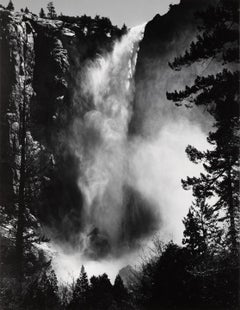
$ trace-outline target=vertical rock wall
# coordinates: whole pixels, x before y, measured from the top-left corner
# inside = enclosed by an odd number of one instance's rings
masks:
[[[17,192],[17,185],[19,178],[18,174],[20,163],[20,156],[19,133],[21,122],[21,113],[24,100],[25,101],[27,113],[27,118],[29,118],[30,106],[34,93],[32,85],[33,79],[33,71],[35,59],[34,54],[34,32],[32,26],[28,21],[24,21],[21,17],[12,15],[9,11],[1,11],[0,58],[0,113],[1,117],[0,130],[0,177],[0,202],[6,205],[13,206]]]
[[[75,158],[67,144],[68,131],[72,120],[77,112],[88,109],[89,102],[83,102],[79,89],[79,73],[87,60],[95,58],[97,53],[101,54],[112,48],[112,43],[116,38],[121,37],[122,33],[117,27],[113,26],[106,30],[101,24],[104,19],[92,19],[86,16],[82,18],[66,17],[61,20],[42,19],[33,14],[16,13],[0,8],[0,15],[0,155],[0,206],[5,206],[9,210],[16,207],[19,176],[20,152],[19,138],[21,129],[21,110],[24,102],[26,103],[27,117],[27,137],[31,143],[38,143],[46,156],[44,160],[35,158],[36,162],[41,162],[41,173],[44,180],[44,192],[40,202],[39,215],[42,219],[59,226],[58,230],[64,232],[66,225],[63,219],[67,219],[69,225],[75,221],[79,221],[81,210],[81,193],[77,186],[77,172]],[[87,32],[84,26],[85,21],[92,22]],[[75,111],[74,106],[78,106]]]
[[[21,146],[19,143],[23,103],[25,102],[26,112],[27,134],[28,138],[32,136],[43,144],[48,146],[52,150],[51,136],[54,132],[54,128],[58,129],[57,118],[61,107],[64,103],[64,97],[68,88],[67,77],[69,71],[68,52],[63,46],[61,32],[62,21],[42,20],[31,14],[20,14],[1,9],[0,14],[0,115],[1,119],[0,126],[0,205],[4,205],[9,210],[14,207],[15,202],[18,189],[20,161],[20,152]]]

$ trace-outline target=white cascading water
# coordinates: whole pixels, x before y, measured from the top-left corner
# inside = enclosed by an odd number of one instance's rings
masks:
[[[133,77],[136,65],[139,43],[143,36],[144,29],[144,25],[132,28],[120,41],[115,43],[114,47],[111,53],[97,59],[87,66],[81,80],[81,93],[87,100],[91,100],[93,104],[92,109],[85,113],[84,117],[75,121],[75,130],[78,134],[78,140],[79,144],[76,153],[79,159],[79,176],[78,185],[84,197],[84,210],[83,214],[84,232],[80,234],[79,239],[80,248],[89,256],[97,255],[102,253],[93,253],[98,249],[93,249],[91,244],[89,244],[94,233],[94,242],[100,242],[100,246],[101,250],[108,251],[107,247],[114,247],[118,240],[121,233],[122,217],[124,212],[123,193],[123,189],[126,178],[126,170],[127,160],[126,155],[128,126],[132,113],[131,102],[133,98],[134,88]]]

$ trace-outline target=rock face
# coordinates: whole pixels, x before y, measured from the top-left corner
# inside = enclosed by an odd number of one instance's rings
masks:
[[[54,134],[54,124],[59,107],[62,102],[68,88],[67,75],[69,71],[69,66],[67,50],[63,47],[62,38],[65,34],[59,36],[60,28],[64,22],[57,21],[48,21],[40,20],[32,14],[14,14],[6,10],[0,10],[1,35],[1,46],[0,61],[1,65],[0,92],[1,127],[0,172],[0,205],[6,206],[8,211],[12,209],[17,200],[19,179],[19,173],[21,161],[20,155],[21,153],[20,134],[24,116],[27,124],[26,131],[26,140],[34,142],[33,138],[49,148],[52,148],[51,141],[51,130]]]
[[[26,107],[26,113],[29,117],[31,101],[34,96],[33,85],[33,74],[35,61],[34,44],[34,31],[29,21],[23,21],[22,17],[13,15],[6,11],[1,11],[0,19],[1,30],[0,65],[1,69],[0,88],[0,106],[1,124],[0,133],[1,137],[0,160],[0,170],[1,182],[0,187],[1,203],[12,206],[14,202],[14,194],[16,194],[19,177],[18,172],[20,151],[19,140],[19,129],[21,121],[23,104],[25,101]]]
[[[81,29],[81,22],[102,23],[104,19],[93,20],[85,16],[80,21],[66,17],[61,20],[53,20],[38,18],[35,14],[15,13],[1,8],[0,13],[0,114],[1,118],[0,129],[0,204],[8,208],[13,208],[16,201],[18,189],[21,146],[19,140],[23,105],[26,105],[27,135],[31,141],[38,141],[47,154],[48,161],[40,163],[44,166],[49,166],[49,156],[54,167],[53,180],[45,194],[48,204],[41,209],[40,213],[50,212],[51,214],[55,212],[54,217],[58,217],[58,209],[71,213],[71,209],[65,210],[71,205],[79,204],[79,195],[76,184],[74,160],[67,152],[61,138],[74,113],[72,108],[75,103],[75,91],[80,69],[86,60],[110,48],[115,37],[119,37],[122,33],[117,27],[109,26],[112,30],[111,35],[103,33],[86,35],[87,28]],[[63,199],[67,207],[61,207]],[[51,197],[56,191],[56,197]],[[45,176],[46,181],[50,176]],[[57,165],[54,157],[57,157]]]
[[[137,271],[131,266],[130,265],[126,265],[128,266],[122,268],[119,272],[119,276],[120,276],[124,284],[124,286],[128,288],[129,289],[131,289],[131,286],[137,281],[138,277]]]

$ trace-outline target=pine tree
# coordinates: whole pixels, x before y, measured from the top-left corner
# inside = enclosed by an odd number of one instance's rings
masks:
[[[128,29],[125,23],[124,23],[121,29],[122,34],[126,34],[128,31]]]
[[[98,25],[101,31],[106,34],[111,32],[112,26],[112,24],[109,18],[105,17],[103,17],[99,19],[99,21]]]
[[[51,19],[55,19],[57,16],[55,8],[53,2],[49,2],[47,5],[48,12],[47,16]]]
[[[76,309],[81,308],[85,309],[86,308],[88,304],[89,284],[87,274],[85,271],[84,265],[83,267],[82,265],[80,275],[76,282],[76,284],[73,291],[73,295],[71,303],[71,309]]]
[[[14,11],[14,6],[12,0],[10,0],[6,8],[7,10]]]
[[[130,309],[130,306],[128,292],[124,285],[121,277],[119,276],[121,275],[117,275],[114,282],[113,291],[114,299],[116,303],[117,307],[119,307],[119,309]]]
[[[46,18],[46,16],[45,12],[43,8],[42,7],[39,13],[39,17],[42,18]]]
[[[52,270],[50,265],[44,270],[36,277],[26,285],[25,292],[23,298],[23,303],[24,309],[34,310],[49,309],[59,309],[59,304],[60,304],[58,296],[58,283],[56,275],[54,271]]]
[[[193,256],[197,256],[216,252],[221,245],[222,231],[221,227],[219,227],[217,219],[218,217],[218,212],[205,203],[204,199],[197,199],[190,208],[188,213],[186,217],[184,218],[183,223],[185,227],[183,234],[184,235],[183,242],[190,251]]]
[[[236,0],[220,0],[217,6],[211,6],[205,11],[196,13],[196,17],[201,19],[203,23],[199,27],[199,33],[197,36],[197,40],[192,42],[189,49],[185,53],[183,56],[176,57],[173,62],[169,63],[170,67],[175,70],[181,70],[182,67],[191,65],[195,61],[212,59],[219,60],[224,64],[226,62],[239,62],[239,49],[238,45],[239,31],[239,2]]]
[[[213,204],[209,202],[214,210],[226,211],[224,215],[217,219],[223,221],[228,224],[229,245],[232,251],[236,253],[238,246],[239,204],[238,194],[239,188],[239,176],[238,172],[239,162],[239,153],[238,149],[239,143],[239,71],[230,69],[223,68],[223,70],[215,75],[202,76],[198,76],[192,86],[186,86],[185,90],[167,93],[167,98],[179,104],[185,101],[198,105],[205,105],[207,111],[215,118],[214,131],[209,133],[208,140],[212,147],[212,151],[201,152],[192,146],[188,146],[187,153],[191,161],[198,163],[202,163],[205,171],[199,178],[194,177],[188,178],[183,183],[185,189],[193,188],[194,197],[209,199],[213,197],[217,197],[217,202]],[[210,63],[213,59],[226,67],[226,64],[239,62],[239,48],[238,44],[239,30],[239,21],[238,17],[239,7],[237,0],[221,0],[217,7],[210,7],[206,12],[197,14],[204,21],[200,29],[203,33],[198,35],[196,42],[192,42],[189,50],[182,56],[175,58],[170,67],[175,70],[180,70],[184,66],[188,66],[195,62],[209,59]]]
[[[24,11],[27,15],[29,12],[30,12],[27,6]]]
[[[94,276],[90,278],[90,300],[89,305],[90,303],[90,309],[97,309],[102,310],[109,309],[111,306],[113,302],[113,289],[110,281],[106,273],[102,275],[97,277]]]
[[[239,138],[236,129],[239,125],[237,120],[234,118],[224,122],[223,120],[216,123],[215,127],[218,129],[214,132],[209,132],[208,141],[215,149],[204,152],[201,152],[191,146],[187,147],[186,151],[191,161],[198,163],[202,163],[205,170],[198,178],[194,177],[188,177],[187,180],[182,181],[184,189],[188,189],[192,188],[195,198],[208,199],[209,202],[214,196],[216,201],[215,204],[211,203],[213,211],[221,211],[217,221],[225,221],[228,225],[229,229],[228,238],[231,247],[234,251],[237,249],[238,237],[237,233],[239,217],[239,199],[238,195],[239,187],[239,181],[238,168],[239,164],[238,153]]]

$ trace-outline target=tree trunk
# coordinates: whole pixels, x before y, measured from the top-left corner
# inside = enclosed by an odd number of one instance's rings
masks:
[[[237,234],[235,222],[235,212],[233,194],[232,183],[231,170],[231,166],[230,159],[228,159],[227,178],[228,193],[229,197],[228,202],[228,210],[230,221],[230,227],[229,231],[230,237],[231,242],[232,252],[236,253],[237,249]]]

